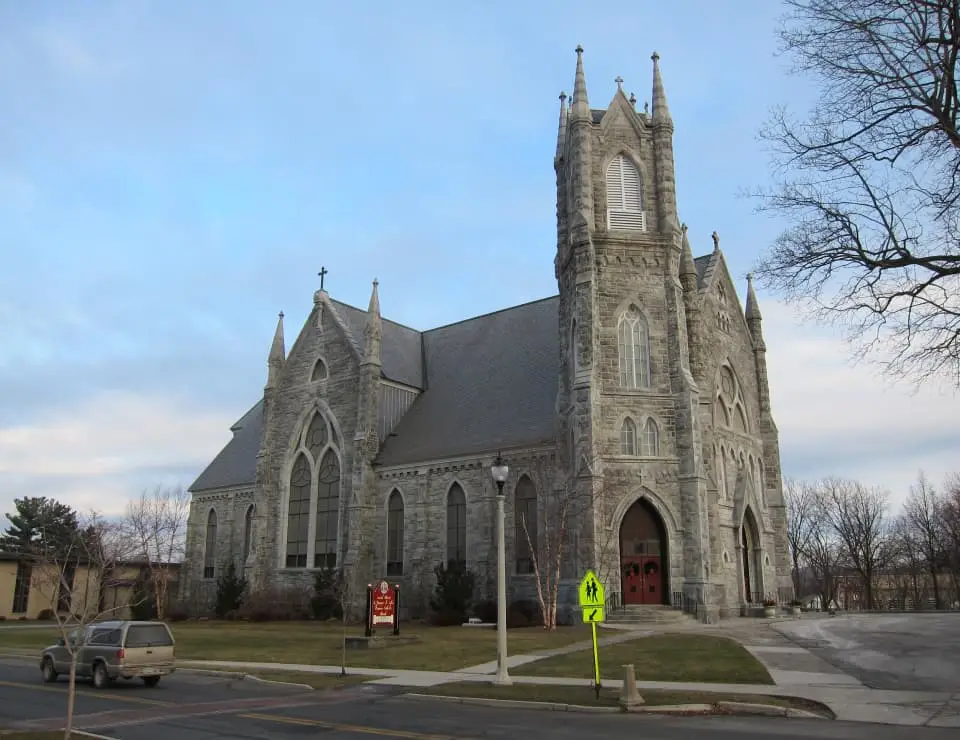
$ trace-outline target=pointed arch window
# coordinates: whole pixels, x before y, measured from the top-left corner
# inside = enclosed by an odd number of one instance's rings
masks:
[[[637,456],[637,430],[635,422],[629,417],[623,420],[620,434],[621,454],[627,456]]]
[[[659,456],[659,430],[657,424],[652,418],[648,418],[644,425],[643,433],[641,439],[641,455],[645,457],[655,457]]]
[[[216,556],[218,527],[217,516],[215,510],[211,509],[208,514],[206,525],[205,541],[204,546],[204,560],[203,577],[208,580],[216,577]]]
[[[309,537],[309,520],[311,497],[311,466],[306,454],[301,452],[295,462],[291,473],[287,528],[286,567],[307,567]]]
[[[465,566],[466,560],[466,503],[464,491],[459,483],[454,483],[449,490],[447,500],[447,561],[460,563]]]
[[[283,566],[289,568],[330,568],[337,566],[341,541],[346,539],[346,526],[341,527],[340,494],[342,475],[338,438],[335,427],[319,409],[301,431],[290,476],[286,528],[286,548],[283,554]]]
[[[401,576],[403,572],[404,550],[404,505],[402,496],[398,490],[394,490],[390,495],[388,502],[387,531],[387,576]]]
[[[313,368],[311,375],[311,381],[314,382],[327,379],[329,374],[327,366],[325,362],[322,358],[318,358]]]
[[[318,474],[318,479],[314,551],[314,568],[333,568],[337,561],[337,537],[339,518],[340,465],[338,457],[332,449],[328,449],[323,457]]]
[[[242,561],[241,566],[246,563],[250,555],[252,548],[253,519],[255,508],[253,504],[247,507],[244,518],[244,533],[243,542]]]
[[[646,226],[643,206],[642,185],[639,171],[633,161],[621,154],[613,159],[608,166],[605,179],[606,183],[608,229],[646,231]]]
[[[517,574],[531,574],[535,573],[534,560],[530,549],[536,554],[539,545],[538,536],[537,490],[533,482],[528,476],[524,475],[518,481],[515,493],[515,562]]]
[[[579,368],[578,337],[577,333],[578,329],[577,318],[573,318],[571,327],[570,348],[571,356],[570,365],[572,369],[572,372],[574,379]]]
[[[618,345],[620,385],[628,389],[646,388],[650,386],[650,358],[649,335],[646,321],[636,306],[631,306],[620,319],[618,326]]]

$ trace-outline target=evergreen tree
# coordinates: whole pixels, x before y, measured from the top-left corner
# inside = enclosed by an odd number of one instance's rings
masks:
[[[79,527],[77,513],[70,507],[54,500],[43,497],[25,497],[14,501],[15,513],[5,515],[11,524],[0,537],[0,551],[30,554],[48,553],[52,555],[61,555],[69,552],[72,546],[76,544]]]

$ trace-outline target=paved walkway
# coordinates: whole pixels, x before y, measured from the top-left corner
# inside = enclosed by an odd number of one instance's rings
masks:
[[[721,684],[658,682],[638,682],[638,688],[768,695],[788,695],[818,701],[830,707],[839,720],[913,726],[960,727],[960,694],[941,692],[872,690],[770,627],[775,620],[744,619],[706,626],[691,622],[628,630],[606,630],[601,644],[613,644],[656,633],[692,632],[728,636],[742,643],[769,671],[776,685]],[[448,672],[436,672],[390,669],[360,668],[350,669],[351,673],[379,676],[372,684],[414,687],[430,687],[452,682],[486,682],[496,673],[496,660]],[[271,670],[325,673],[340,673],[340,666],[295,665],[217,661],[201,661],[188,664],[196,667],[230,670]],[[589,641],[547,651],[508,657],[508,667],[513,669],[542,658],[571,653],[591,647]],[[514,683],[527,684],[583,686],[591,683],[583,678],[561,677],[539,677],[512,675]],[[619,690],[622,681],[605,679],[603,684]]]

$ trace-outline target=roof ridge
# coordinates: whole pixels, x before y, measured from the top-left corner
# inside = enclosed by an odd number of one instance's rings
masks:
[[[381,321],[392,324],[395,326],[418,333],[423,333],[423,331],[402,323],[388,318],[381,315]],[[339,304],[346,307],[363,313],[367,313],[367,310],[352,305],[343,301],[331,298],[331,302]]]
[[[536,299],[512,306],[499,309],[471,317],[466,318],[452,322],[426,330],[421,333],[426,334],[472,321],[489,317],[494,315],[548,301],[558,298],[560,296],[555,294],[544,298]]]

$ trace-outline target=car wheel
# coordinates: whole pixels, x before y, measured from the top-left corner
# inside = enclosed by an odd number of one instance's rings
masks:
[[[93,684],[95,688],[100,689],[106,688],[110,683],[110,679],[107,672],[106,667],[103,663],[98,663],[94,666],[93,673]]]
[[[151,676],[147,677],[143,677],[143,681],[146,686],[152,688],[157,686],[160,680],[160,676]]]
[[[47,683],[51,683],[56,682],[58,675],[56,671],[52,660],[48,658],[43,661],[41,668],[43,681]]]

